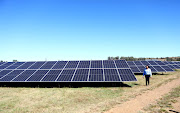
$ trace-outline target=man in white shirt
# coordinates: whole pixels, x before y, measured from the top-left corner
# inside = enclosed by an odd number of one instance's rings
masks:
[[[148,65],[147,65],[145,69],[144,68],[143,79],[145,75],[146,81],[146,86],[149,85],[149,78],[152,77],[152,73],[151,70]]]

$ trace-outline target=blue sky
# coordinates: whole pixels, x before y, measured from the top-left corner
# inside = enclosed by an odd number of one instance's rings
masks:
[[[49,60],[86,60],[107,59],[108,56],[123,56],[146,57],[163,57],[180,56],[180,1],[178,0],[0,0],[0,60],[11,61],[14,59],[21,61],[41,61],[46,59]]]

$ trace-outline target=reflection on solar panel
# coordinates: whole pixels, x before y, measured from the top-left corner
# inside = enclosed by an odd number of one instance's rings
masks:
[[[0,63],[0,82],[114,82],[133,81],[137,81],[131,69],[125,60],[93,60],[91,61],[49,61],[29,62],[14,62]],[[135,66],[134,62],[132,64]],[[138,67],[137,70],[139,70]]]

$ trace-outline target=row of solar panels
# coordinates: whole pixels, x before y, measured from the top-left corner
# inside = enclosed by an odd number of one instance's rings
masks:
[[[86,68],[84,69],[89,68],[129,68],[129,67],[126,61],[124,60],[101,60],[97,61],[55,61],[39,62],[10,62],[0,63],[0,70],[5,69],[65,69],[63,68],[67,69],[80,68]]]
[[[151,69],[153,73],[160,72],[166,72],[175,71],[172,69],[180,69],[180,62],[177,62],[173,63],[175,62],[160,61],[127,61],[127,62],[129,66],[132,70],[134,73],[143,73],[146,65],[150,66]]]
[[[58,61],[36,62],[0,62],[0,82],[41,82],[60,82],[87,81],[94,82],[101,81],[114,82],[116,81],[120,82],[127,81],[135,81],[137,80],[134,75],[133,73],[143,73],[144,70],[146,65],[149,65],[153,73],[154,72],[164,72],[173,71],[173,69],[177,69],[180,68],[180,62],[172,62],[150,61],[130,61],[126,62],[125,60],[100,60],[98,61]]]
[[[111,60],[100,60],[98,61],[58,61],[38,62],[18,62],[14,63],[14,62],[1,63],[0,66],[0,82],[112,82],[137,81],[137,80],[132,71],[125,60],[115,60],[117,61]]]
[[[70,69],[60,70],[56,70],[52,69],[54,70],[4,70],[0,72],[0,81],[3,82],[24,82],[22,81],[29,82],[35,82],[39,81],[43,82],[62,82],[79,81],[77,82],[81,81],[85,82],[87,81],[91,82],[96,81],[116,81],[120,82],[125,81],[136,81],[136,79],[134,75],[131,70],[132,69],[76,69]]]

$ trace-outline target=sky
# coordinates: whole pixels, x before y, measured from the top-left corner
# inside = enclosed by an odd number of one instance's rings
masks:
[[[57,60],[106,60],[108,56],[115,56],[152,57],[165,57],[180,56],[180,1],[178,0],[0,0],[0,60],[7,61],[17,60],[20,61],[42,61],[46,60],[50,61]]]

